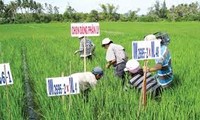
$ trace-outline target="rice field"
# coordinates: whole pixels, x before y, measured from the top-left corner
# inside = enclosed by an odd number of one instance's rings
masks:
[[[100,37],[90,37],[96,46],[95,56],[93,61],[87,61],[87,70],[91,71],[94,66],[101,66],[104,70],[104,77],[98,83],[95,89],[90,92],[88,102],[84,102],[82,94],[77,95],[54,97],[48,97],[46,90],[46,78],[53,77],[60,77],[62,73],[66,76],[76,72],[81,72],[84,70],[83,61],[73,52],[79,48],[79,39],[70,36],[70,23],[31,24],[18,24],[0,25],[0,59],[1,63],[10,63],[14,84],[7,86],[0,86],[0,120],[20,120],[29,119],[26,109],[26,95],[24,77],[27,73],[32,90],[34,106],[32,109],[37,115],[37,119],[46,120],[131,120],[138,119],[147,120],[151,119],[156,120],[196,120],[200,119],[200,93],[198,90],[200,83],[199,79],[200,63],[198,59],[200,58],[199,50],[200,42],[200,22],[180,22],[176,23],[162,22],[149,23],[137,22],[104,22],[100,23]],[[105,59],[105,50],[101,46],[101,40],[108,36],[115,43],[120,44],[125,47],[129,57],[131,60],[131,42],[135,40],[141,40],[145,35],[158,31],[165,31],[171,36],[171,42],[169,47],[172,57],[172,62],[175,78],[173,87],[167,90],[163,91],[161,98],[159,101],[147,97],[147,106],[139,111],[139,100],[141,94],[133,90],[123,91],[120,84],[120,80],[115,77],[112,69],[105,69],[106,60]],[[26,72],[23,71],[23,54],[26,54]],[[149,66],[153,65],[155,61],[151,60]],[[142,61],[139,62],[143,65]]]

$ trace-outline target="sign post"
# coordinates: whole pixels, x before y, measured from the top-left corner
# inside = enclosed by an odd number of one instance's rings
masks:
[[[157,59],[161,57],[161,51],[160,44],[160,40],[153,40],[149,41],[133,41],[132,44],[132,58],[136,60],[144,60],[144,67],[147,68],[148,59]],[[146,103],[147,98],[146,93],[146,72],[144,72],[144,77],[142,91],[141,100],[143,105],[146,106],[147,101]]]
[[[0,80],[0,86],[11,85],[13,84],[13,80],[11,72],[9,63],[2,63],[4,64],[0,64],[0,71],[1,75]]]
[[[84,72],[86,72],[86,40],[85,35],[83,39],[84,39]]]
[[[48,96],[59,96],[66,95],[79,94],[80,92],[79,85],[79,81],[77,79],[70,76],[66,77],[62,77],[50,78],[46,78],[46,82],[47,92]]]
[[[71,23],[71,36],[73,37],[84,36],[83,40],[84,38],[84,72],[86,72],[86,40],[85,36],[99,36],[100,34],[100,30],[99,23]]]
[[[10,67],[9,63],[4,63],[0,64],[0,74],[1,72],[0,81],[0,86],[6,86],[6,91],[7,105],[7,111],[10,116],[10,118],[11,120],[10,107],[8,94],[9,93],[8,89],[8,85],[12,85],[13,84],[13,80]]]
[[[143,106],[146,106],[147,95],[146,94],[146,76],[147,74],[145,69],[144,76],[143,84],[142,91],[142,99],[143,97],[142,102]],[[144,60],[144,67],[147,68],[147,65],[148,61],[146,60]]]
[[[64,107],[65,100],[64,96],[62,96],[62,99],[63,105]],[[64,72],[62,72],[61,75],[61,77],[64,77]]]
[[[66,110],[65,105],[65,100],[63,96],[65,95],[69,95],[69,109],[70,111],[71,99],[71,95],[75,94],[79,94],[80,93],[79,82],[77,77],[74,77],[70,76],[64,77],[64,73],[62,73],[62,77],[50,78],[46,78],[46,84],[47,94],[49,97],[54,96],[62,96],[63,104],[63,110]]]

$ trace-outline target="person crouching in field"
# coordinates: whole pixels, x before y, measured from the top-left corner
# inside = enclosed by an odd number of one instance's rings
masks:
[[[168,46],[168,45],[170,41],[170,39],[168,35],[169,34],[159,32],[152,34],[148,35],[143,39],[146,40],[161,40],[161,58],[155,60],[156,65],[150,68],[148,67],[143,67],[143,70],[147,72],[157,72],[155,76],[155,77],[160,85],[163,87],[161,88],[166,88],[170,86],[171,86],[171,84],[173,80],[173,72],[171,62],[171,56],[167,46]]]
[[[81,93],[83,93],[84,98],[87,102],[88,98],[88,94],[90,90],[95,88],[96,85],[98,80],[100,80],[104,73],[101,67],[96,67],[90,72],[83,72],[71,74],[70,76],[77,79],[79,82],[79,86]]]
[[[90,40],[86,37],[84,38],[84,36],[80,36],[78,37],[80,41],[80,45],[79,50],[77,50],[73,53],[75,54],[80,53],[80,57],[83,58],[84,58],[84,39],[85,39],[86,52],[85,55],[86,53],[86,58],[90,59],[91,61],[92,59],[92,55],[94,55],[95,48],[95,44]]]
[[[110,66],[113,66],[114,68],[115,75],[119,77],[120,79],[121,77],[122,83],[122,87],[124,87],[125,81],[125,74],[124,69],[128,58],[125,52],[124,46],[123,48],[121,45],[115,44],[108,38],[106,38],[102,40],[102,48],[103,46],[106,50],[106,59],[107,61],[106,68],[110,68]]]
[[[142,91],[143,82],[144,78],[144,74],[143,70],[140,66],[139,62],[136,60],[132,59],[130,60],[126,63],[126,67],[125,67],[124,71],[128,72],[128,77],[129,79],[126,90],[132,88],[137,90],[138,91]],[[158,97],[156,96],[160,95],[160,90],[161,86],[159,84],[154,78],[151,74],[151,73],[148,72],[146,76],[146,89],[147,93],[148,93],[153,97]]]

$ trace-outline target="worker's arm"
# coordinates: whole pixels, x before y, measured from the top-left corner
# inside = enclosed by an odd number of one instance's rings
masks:
[[[77,50],[73,53],[76,54],[83,51],[84,49],[84,41],[82,39],[80,42],[79,50]]]
[[[162,65],[161,64],[157,64],[153,67],[149,68],[144,66],[143,69],[144,72],[154,72],[158,70],[162,69]]]
[[[106,64],[106,68],[110,68],[110,66],[116,63],[116,60],[112,60],[110,61]]]

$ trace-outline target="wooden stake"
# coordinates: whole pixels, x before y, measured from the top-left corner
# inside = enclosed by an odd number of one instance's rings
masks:
[[[141,94],[139,101],[139,108],[137,112],[137,119],[139,119],[140,115],[141,107],[141,103],[143,106],[143,108],[145,108],[147,103],[146,87],[146,74],[148,73],[144,72],[144,77],[142,89]],[[148,61],[146,60],[144,60],[144,67],[147,68],[147,65]]]
[[[0,41],[0,49],[1,61],[3,64],[3,52],[1,46],[2,48],[1,43]]]
[[[142,90],[142,105],[145,107],[147,103],[147,99],[146,90],[146,77],[147,73],[145,72],[148,70],[145,70],[144,75],[143,85]],[[147,64],[148,62],[146,59],[144,62],[144,67],[147,68]]]
[[[8,92],[9,94],[8,89],[8,85],[6,75],[6,65],[4,63],[4,75],[6,83],[6,90],[7,104],[7,110],[10,118],[11,120],[10,108],[9,101]]]
[[[71,74],[71,60],[69,64],[70,64],[70,76]]]
[[[86,72],[86,40],[85,35],[83,39],[84,39],[84,72]]]
[[[69,110],[67,111],[70,111],[71,102],[72,100],[71,99],[71,95],[69,95]],[[72,74],[71,71],[71,60],[70,63],[70,76]]]
[[[62,96],[63,107],[65,104],[65,98],[66,97]],[[64,77],[64,72],[62,72],[61,75],[61,77]]]

